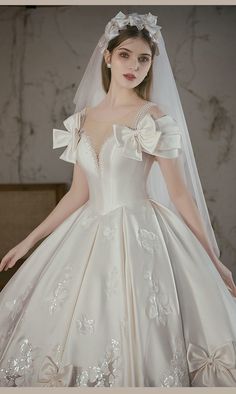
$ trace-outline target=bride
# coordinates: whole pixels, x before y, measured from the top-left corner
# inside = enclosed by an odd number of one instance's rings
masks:
[[[235,350],[236,338],[236,288],[231,273],[219,259],[219,251],[211,224],[193,154],[187,126],[157,19],[155,15],[125,14],[119,12],[108,24],[94,51],[75,96],[76,111],[63,122],[67,130],[53,129],[53,148],[66,147],[60,158],[74,164],[73,177],[70,189],[46,219],[23,240],[5,255],[0,264],[0,271],[9,269],[41,239],[47,237],[16,272],[1,292],[0,386],[236,386]]]

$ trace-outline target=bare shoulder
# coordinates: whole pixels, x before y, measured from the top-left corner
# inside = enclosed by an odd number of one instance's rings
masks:
[[[165,115],[166,115],[157,105],[153,105],[148,109],[148,113],[154,117],[156,119],[157,119]]]

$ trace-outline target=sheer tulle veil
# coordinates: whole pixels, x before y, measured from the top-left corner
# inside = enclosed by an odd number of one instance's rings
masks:
[[[197,168],[186,122],[180,99],[170,63],[161,31],[161,26],[156,25],[158,28],[157,34],[158,38],[158,53],[154,56],[153,63],[153,77],[151,91],[149,99],[151,102],[156,103],[163,112],[172,116],[176,121],[181,131],[182,143],[182,151],[177,159],[181,169],[182,175],[189,190],[198,207],[211,247],[217,257],[220,255],[218,247],[202,188]],[[95,106],[105,97],[106,93],[103,88],[102,81],[101,67],[105,45],[107,38],[104,32],[100,38],[93,52],[77,90],[73,101],[76,105],[75,112],[81,111],[85,107],[91,107]],[[168,194],[165,180],[157,163],[154,163],[150,171],[147,182],[147,187],[150,198],[162,204],[179,215]],[[120,13],[115,16],[120,20],[130,18],[134,21],[143,16],[136,13],[125,15]],[[147,17],[151,18],[153,27],[153,20],[156,21],[157,17],[149,13]]]

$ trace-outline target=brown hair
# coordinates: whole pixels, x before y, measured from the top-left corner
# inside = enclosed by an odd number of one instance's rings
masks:
[[[151,50],[152,56],[152,60],[156,52],[158,53],[158,48],[156,44],[152,41],[149,35],[149,32],[144,28],[140,31],[136,26],[132,26],[128,25],[126,29],[122,30],[119,30],[120,34],[109,41],[107,48],[110,53],[125,40],[129,38],[134,38],[138,37],[144,39],[148,43]],[[134,89],[139,97],[146,100],[149,100],[150,91],[151,87],[152,79],[152,64],[146,76],[142,82],[137,86]],[[101,70],[102,74],[102,79],[103,87],[106,93],[108,92],[111,80],[111,70],[107,66],[104,57],[103,57]]]

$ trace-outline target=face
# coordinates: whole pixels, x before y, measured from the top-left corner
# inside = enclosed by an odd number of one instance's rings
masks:
[[[129,38],[123,42],[113,50],[112,54],[106,49],[104,56],[106,63],[111,63],[111,78],[124,87],[133,88],[139,85],[143,80],[147,74],[151,66],[152,62],[152,55],[151,50],[147,42],[140,38]],[[124,75],[126,74],[132,74],[135,78],[131,79],[127,79]]]

